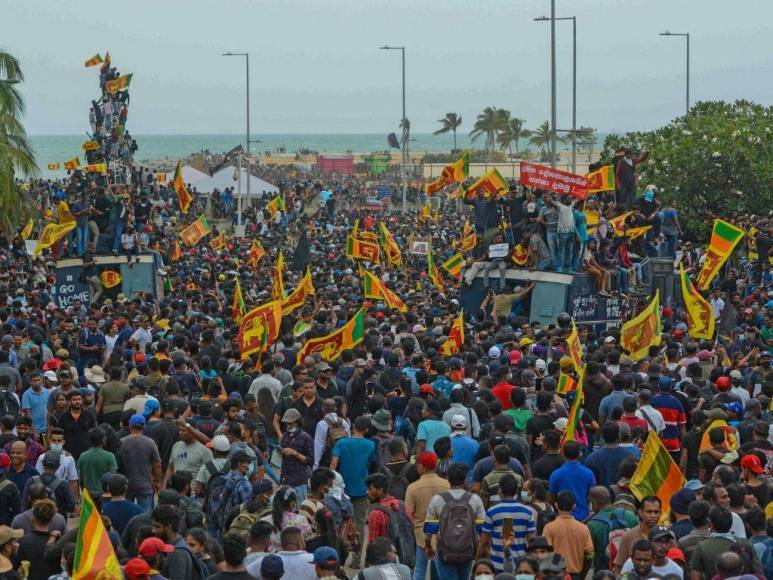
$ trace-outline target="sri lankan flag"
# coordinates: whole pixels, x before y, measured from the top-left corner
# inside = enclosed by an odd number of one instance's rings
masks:
[[[95,164],[90,164],[85,166],[84,169],[86,173],[90,173],[105,174],[107,173],[107,165],[104,163],[99,163]]]
[[[177,194],[179,206],[182,212],[186,214],[188,213],[192,199],[191,194],[187,191],[182,174],[182,169],[181,160],[178,160],[173,181],[173,188]]]
[[[661,341],[661,326],[659,296],[659,290],[656,290],[654,298],[647,307],[642,310],[636,317],[623,324],[621,331],[621,347],[629,352],[632,359],[636,362],[647,356],[650,346],[659,345]]]
[[[117,79],[109,81],[107,81],[105,87],[108,93],[112,95],[116,94],[119,90],[126,90],[129,86],[131,82],[133,74],[129,74],[121,76]]]
[[[712,307],[706,300],[696,289],[685,271],[682,263],[680,261],[680,271],[681,287],[687,314],[688,334],[694,338],[712,340],[714,336],[715,321]]]
[[[706,257],[700,272],[696,280],[696,285],[699,290],[703,291],[707,289],[710,283],[719,271],[744,235],[743,230],[721,219],[715,219],[711,239],[706,251]]]
[[[283,195],[278,195],[271,200],[266,206],[266,209],[269,213],[271,218],[274,218],[276,214],[279,210],[286,211],[285,199]]]
[[[634,212],[629,211],[608,220],[608,224],[612,227],[615,237],[621,237],[625,235],[626,229],[626,221],[629,216]]]
[[[64,162],[64,169],[67,171],[73,171],[80,167],[80,161],[78,157],[74,157],[74,158]]]
[[[103,286],[108,289],[112,288],[116,286],[122,282],[122,278],[119,272],[112,270],[104,270],[100,275],[100,280]]]
[[[297,286],[282,302],[282,315],[285,316],[289,314],[304,304],[307,297],[315,294],[315,288],[311,276],[311,271],[307,267],[307,271]]]
[[[26,240],[30,238],[33,231],[34,225],[33,219],[31,217],[20,233],[22,239]]]
[[[356,314],[341,328],[328,335],[309,340],[298,353],[296,361],[300,364],[310,355],[317,354],[325,361],[331,362],[337,359],[344,350],[352,349],[364,340],[365,330],[365,308],[360,308]]]
[[[104,61],[99,53],[96,53],[89,59],[85,61],[84,65],[86,68],[90,67],[95,66],[102,63]]]
[[[182,258],[183,254],[178,241],[176,239],[173,244],[173,247],[171,255],[171,260],[176,261]]]
[[[363,286],[364,296],[371,299],[382,300],[390,307],[398,310],[403,313],[407,312],[407,308],[403,301],[379,279],[367,270],[361,269],[361,273],[363,277]]]
[[[205,216],[202,215],[189,226],[184,229],[180,233],[180,237],[187,245],[192,246],[197,244],[204,236],[210,233],[211,229]]]
[[[56,162],[58,163],[48,163],[47,166],[48,170],[51,171],[58,171],[60,168],[60,163]]]
[[[221,232],[218,236],[211,238],[210,244],[213,250],[218,251],[222,250],[225,246],[226,242],[225,236],[225,232]]]
[[[583,387],[585,368],[583,367],[579,373],[577,384],[575,391],[575,396],[570,408],[567,426],[561,438],[560,447],[562,451],[566,442],[571,441],[576,441],[580,418],[580,413],[582,409],[583,395]]]
[[[82,149],[85,151],[94,151],[98,149],[100,147],[98,142],[93,140],[86,140],[82,145]]]
[[[477,243],[477,236],[472,225],[467,221],[466,221],[463,228],[461,244],[461,248],[462,252],[470,251],[470,250],[474,249]]]
[[[463,310],[454,321],[449,332],[448,339],[440,346],[439,353],[444,356],[451,356],[461,351],[464,344],[464,323]]]
[[[466,199],[475,198],[479,196],[486,198],[493,196],[496,198],[501,196],[505,193],[509,191],[509,184],[494,167],[468,187],[466,193]]]
[[[649,224],[648,226],[644,226],[632,228],[628,228],[625,232],[625,236],[627,236],[631,241],[639,237],[644,234],[653,227]]]
[[[634,496],[641,501],[644,497],[653,495],[660,498],[663,512],[661,517],[667,519],[670,511],[670,498],[683,487],[686,481],[682,473],[658,435],[654,430],[650,430],[635,472],[630,481],[630,488]]]
[[[387,263],[393,266],[402,265],[402,258],[401,251],[394,237],[389,231],[384,223],[380,221],[380,241],[383,248]]]
[[[447,194],[447,199],[451,200],[456,199],[464,199],[466,196],[466,189],[464,184],[460,184],[452,193]]]
[[[76,541],[72,576],[73,580],[122,580],[122,571],[101,517],[88,492],[85,488],[82,493],[82,501],[80,518]]]
[[[235,285],[232,306],[232,317],[237,324],[241,324],[243,318],[246,311],[246,306],[244,300],[239,277],[237,275]]]
[[[598,226],[600,222],[600,216],[598,212],[587,208],[584,212],[586,220],[587,232],[589,236],[595,236]]]
[[[39,256],[43,250],[50,247],[76,227],[76,220],[64,223],[48,223],[40,234],[34,253],[35,257]]]
[[[560,373],[559,378],[557,382],[556,391],[559,395],[565,395],[571,391],[577,390],[578,384],[576,380],[572,377],[564,373]]]
[[[601,169],[586,174],[586,178],[588,181],[588,193],[591,194],[606,191],[610,191],[615,189],[614,174],[614,167],[611,165],[605,165]]]
[[[581,372],[582,366],[582,361],[583,353],[576,325],[572,319],[572,330],[566,342],[567,344],[567,352],[577,373]]]
[[[419,221],[424,223],[428,222],[431,218],[431,211],[429,205],[424,205],[421,209],[418,217]]]
[[[528,249],[519,243],[515,245],[511,254],[511,259],[516,266],[522,267],[526,265],[528,261],[529,256]]]
[[[433,284],[436,288],[442,292],[444,291],[444,285],[439,273],[435,264],[434,257],[430,249],[428,256],[428,275]]]
[[[259,240],[253,240],[250,248],[248,257],[247,262],[251,267],[255,268],[259,262],[266,253]]]
[[[237,342],[239,346],[242,359],[246,359],[254,353],[264,351],[279,336],[282,310],[281,301],[274,300],[255,308],[243,316],[237,336]]]
[[[284,287],[283,275],[284,269],[284,258],[283,253],[280,249],[272,275],[272,295],[274,300],[283,301],[286,295]]]
[[[347,237],[346,256],[352,259],[358,259],[370,261],[376,263],[380,262],[380,246],[376,243],[355,238],[350,235]]]
[[[461,158],[456,162],[443,168],[441,175],[437,180],[426,185],[425,189],[426,193],[431,194],[447,186],[461,181],[469,175],[469,152],[465,151]]]
[[[167,174],[165,173],[157,173],[155,177],[156,177],[156,182],[159,183],[166,183],[167,181]]]
[[[443,263],[442,266],[451,276],[458,279],[461,274],[461,270],[464,263],[464,259],[461,253],[457,253],[452,256]]]

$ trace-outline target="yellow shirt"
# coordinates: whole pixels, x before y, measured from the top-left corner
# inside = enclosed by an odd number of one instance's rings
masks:
[[[443,479],[435,473],[425,473],[420,479],[410,484],[407,488],[405,499],[405,504],[408,511],[413,514],[416,540],[418,546],[424,546],[424,538],[423,527],[426,517],[428,507],[433,496],[444,492],[450,490],[450,485],[447,480]]]

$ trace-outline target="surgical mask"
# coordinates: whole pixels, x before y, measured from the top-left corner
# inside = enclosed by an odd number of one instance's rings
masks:
[[[287,429],[288,433],[294,434],[298,432],[299,428],[297,427],[292,427]]]
[[[59,443],[52,443],[48,446],[50,451],[61,452],[63,449],[63,444]]]
[[[255,467],[254,462],[250,462],[245,476],[247,480],[251,480],[253,474],[255,470]]]
[[[523,502],[530,503],[531,499],[528,492],[526,491],[521,491],[520,493],[520,497]]]
[[[746,341],[744,340],[746,339],[745,335],[742,334],[738,336],[739,343],[740,342]]]
[[[535,575],[525,574],[518,574],[515,576],[516,580],[533,580],[535,579]]]
[[[494,576],[490,574],[480,574],[475,576],[475,580],[494,580]]]

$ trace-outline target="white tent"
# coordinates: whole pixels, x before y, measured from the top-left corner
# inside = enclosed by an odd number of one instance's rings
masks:
[[[233,166],[228,166],[218,171],[211,177],[196,183],[196,187],[197,191],[205,193],[211,193],[216,189],[222,191],[227,188],[233,188],[234,196],[247,195],[247,182],[248,172],[243,168],[240,170]],[[257,177],[250,175],[249,191],[251,196],[255,198],[261,197],[264,192],[271,195],[275,195],[279,193],[279,189],[275,186]]]
[[[184,182],[187,184],[195,185],[200,182],[210,177],[209,175],[189,165],[184,165],[181,169]],[[170,174],[166,174],[170,181],[174,176],[174,170]]]

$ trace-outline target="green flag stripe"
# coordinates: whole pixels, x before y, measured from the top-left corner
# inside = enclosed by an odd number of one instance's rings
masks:
[[[739,239],[744,233],[733,227],[729,224],[721,220],[716,222],[714,230],[714,233],[724,239],[732,243]]]

